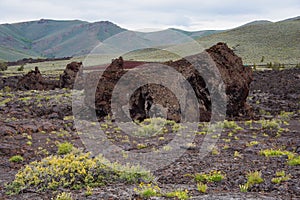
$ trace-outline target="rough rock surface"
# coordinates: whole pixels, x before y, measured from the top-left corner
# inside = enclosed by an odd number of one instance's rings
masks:
[[[218,43],[218,44],[206,50],[215,62],[218,69],[226,86],[226,95],[228,96],[227,113],[230,116],[236,116],[245,112],[249,111],[249,107],[246,103],[246,99],[249,93],[250,84],[253,79],[252,71],[250,67],[243,66],[242,59],[236,55],[234,53],[226,44],[222,43]]]
[[[72,89],[76,80],[76,88],[79,89],[82,87],[83,87],[83,83],[84,79],[82,77],[82,62],[70,62],[66,67],[66,68],[63,73],[60,77],[60,87],[63,88],[68,88]],[[76,79],[77,77],[78,79],[77,81]]]
[[[123,108],[126,104],[126,97],[131,85],[137,81],[145,82],[146,78],[151,80],[151,65],[158,65],[169,66],[181,73],[184,78],[190,83],[196,95],[199,105],[200,121],[207,121],[211,119],[212,103],[211,95],[209,89],[212,88],[214,97],[222,99],[227,99],[227,108],[226,112],[227,116],[236,116],[244,114],[249,111],[249,107],[245,102],[249,92],[249,86],[252,80],[252,73],[251,69],[243,66],[241,58],[235,55],[233,51],[224,43],[219,43],[201,54],[192,56],[175,61],[171,61],[164,63],[149,63],[149,73],[145,73],[141,76],[133,76],[131,80],[122,86],[124,93],[120,95],[118,100],[119,106],[119,110]],[[167,71],[156,71],[161,77],[165,77],[165,80],[171,81],[171,84],[178,88],[168,88],[158,84],[146,84],[137,89],[130,97],[129,104],[130,118],[141,121],[149,116],[152,108],[158,105],[162,106],[166,118],[174,120],[178,122],[182,120],[183,109],[191,109],[184,112],[196,112],[189,105],[188,98],[185,101],[184,106],[180,104],[173,91],[179,90],[184,96],[190,96],[192,91],[188,91],[182,83],[178,83],[177,77],[170,77]],[[128,74],[123,59],[120,58],[113,61],[103,74],[98,83],[95,95],[95,103],[91,102],[91,94],[86,95],[86,102],[96,108],[98,114],[102,117],[111,113],[111,100],[114,89],[120,79],[124,74]],[[213,90],[218,90],[220,82],[219,78],[204,77],[214,73],[210,67],[209,58],[211,59],[218,70],[225,85],[225,96]],[[195,65],[200,66],[200,71],[195,69]],[[91,84],[86,84],[89,89]],[[221,107],[225,105],[217,105]]]
[[[66,67],[63,73],[60,76],[58,81],[55,77],[44,77],[41,73],[37,67],[23,76],[0,77],[0,90],[6,86],[13,90],[52,90],[56,88],[67,88],[72,89],[76,79],[76,89],[82,89],[84,84],[84,79],[82,75],[82,62],[70,62]]]
[[[17,84],[17,89],[22,90],[45,90],[54,89],[58,86],[56,81],[44,79],[37,66],[34,68],[36,69],[29,72],[20,79]]]

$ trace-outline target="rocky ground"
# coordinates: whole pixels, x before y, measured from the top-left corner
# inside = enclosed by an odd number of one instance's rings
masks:
[[[235,123],[224,127],[222,134],[215,136],[218,140],[212,151],[203,158],[199,158],[199,150],[204,139],[209,133],[205,132],[205,124],[200,124],[198,133],[185,133],[195,137],[192,144],[183,144],[182,148],[186,149],[185,153],[168,166],[153,172],[156,184],[160,187],[162,191],[187,190],[191,199],[300,199],[300,165],[288,165],[288,156],[268,157],[260,154],[261,150],[270,149],[279,149],[288,151],[299,156],[300,150],[300,68],[280,71],[260,71],[254,72],[249,96],[247,100],[249,104],[253,109],[253,115],[234,118]],[[0,199],[52,199],[60,192],[64,191],[71,192],[74,199],[143,199],[133,188],[138,188],[138,184],[117,184],[94,188],[92,194],[87,197],[84,189],[79,190],[59,189],[55,191],[49,190],[43,192],[32,189],[25,190],[16,195],[6,195],[5,184],[14,180],[14,176],[22,167],[31,162],[48,156],[57,154],[57,144],[67,140],[79,148],[85,148],[74,126],[72,115],[72,95],[70,89],[58,89],[46,91],[10,91],[7,87],[1,90],[0,107]],[[106,127],[107,139],[128,151],[148,151],[163,145],[172,139],[173,135],[170,131],[162,136],[146,138],[151,141],[144,142],[143,138],[131,138],[124,140],[125,134],[117,130],[112,126]],[[197,183],[193,176],[198,173],[208,173],[215,170],[221,172],[225,177],[219,182],[207,182],[207,192],[201,193],[197,188]],[[263,179],[263,183],[251,185],[246,193],[240,192],[240,185],[244,185],[247,181],[247,173],[259,170]],[[272,180],[278,171],[284,171],[286,175],[290,175],[289,180],[274,184]],[[25,159],[17,164],[8,160],[15,155],[20,155]],[[152,197],[152,199],[164,199],[167,197]],[[272,119],[277,119],[276,124],[267,124],[273,122]],[[145,144],[142,149],[138,144]]]

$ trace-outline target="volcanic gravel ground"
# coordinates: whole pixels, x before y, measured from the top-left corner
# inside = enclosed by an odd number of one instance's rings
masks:
[[[294,166],[287,165],[287,156],[273,157],[265,157],[258,152],[265,149],[281,149],[300,154],[300,69],[291,69],[280,71],[262,71],[254,72],[254,79],[251,85],[251,90],[247,101],[253,109],[253,116],[236,117],[236,123],[242,129],[224,128],[218,136],[200,133],[205,130],[205,123],[196,134],[186,129],[186,136],[194,137],[193,144],[183,144],[179,147],[185,149],[184,153],[167,166],[153,172],[156,177],[156,182],[163,191],[171,191],[175,189],[187,189],[192,199],[300,199],[300,165]],[[30,91],[24,92],[18,91],[10,92],[1,90],[0,110],[0,199],[51,199],[56,193],[52,191],[36,192],[34,188],[17,195],[9,196],[5,194],[5,183],[12,181],[18,170],[32,161],[41,159],[49,155],[56,154],[58,142],[69,141],[79,148],[84,148],[79,135],[76,132],[73,122],[71,104],[72,106],[71,90],[58,89],[43,92],[39,91]],[[105,129],[108,134],[108,139],[128,152],[148,152],[152,149],[167,145],[175,136],[171,129],[163,135],[164,140],[158,139],[162,135],[147,137],[147,142],[142,138],[131,136],[125,141],[126,134],[114,128],[118,125],[113,124]],[[94,188],[92,196],[86,197],[84,190],[71,190],[74,199],[142,199],[134,191],[135,185],[120,184]],[[208,173],[213,170],[221,171],[226,177],[220,182],[207,182],[208,189],[206,194],[200,193],[197,189],[197,184],[193,178],[196,173]],[[250,171],[261,171],[264,182],[252,186],[247,193],[241,193],[239,186],[246,183],[247,179],[246,175]],[[206,137],[214,137],[217,141],[212,152],[208,153],[205,157],[200,157],[199,152]],[[281,120],[279,134],[278,128],[272,129],[263,128],[260,120],[271,120],[275,118]],[[283,171],[291,176],[290,180],[277,184],[271,182],[277,171]],[[21,163],[16,164],[9,161],[10,157],[19,154],[25,158]],[[288,116],[280,115],[281,111],[290,112]],[[146,144],[145,148],[138,148],[137,144]],[[164,199],[164,197],[153,197],[153,199]],[[234,156],[235,152],[239,152],[239,156]],[[59,188],[59,192],[68,190]]]

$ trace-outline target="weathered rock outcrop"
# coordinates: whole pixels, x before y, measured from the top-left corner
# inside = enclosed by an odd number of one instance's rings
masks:
[[[63,88],[68,88],[72,89],[76,80],[76,89],[82,89],[84,84],[84,79],[82,75],[82,62],[72,62],[68,64],[67,64],[66,68],[63,73],[64,74],[60,75],[60,87]],[[77,78],[77,80],[75,79]]]
[[[17,84],[17,89],[22,90],[47,90],[54,89],[58,87],[58,82],[54,80],[46,79],[43,77],[38,68],[39,67],[35,67],[35,70],[33,70],[29,72],[20,79]]]
[[[158,84],[146,84],[138,88],[131,94],[129,101],[129,108],[130,118],[136,120],[143,120],[151,115],[151,110],[158,105],[162,107],[161,111],[165,112],[164,117],[177,121],[181,121],[183,111],[193,113],[196,109],[190,108],[188,99],[185,99],[184,105],[180,104],[180,101],[172,91],[177,91],[187,97],[195,92],[199,105],[199,110],[196,111],[200,113],[200,120],[207,121],[211,119],[212,105],[211,94],[215,98],[226,99],[227,105],[216,105],[221,107],[226,106],[227,108],[226,112],[227,116],[236,116],[244,114],[249,108],[246,104],[246,99],[249,92],[249,86],[252,80],[252,73],[251,69],[243,66],[241,58],[235,55],[233,51],[224,43],[219,43],[203,53],[178,60],[164,63],[155,63],[159,65],[169,66],[182,74],[192,87],[193,91],[187,90],[175,77],[171,77],[167,72],[158,70],[160,77],[165,77],[175,88],[168,88]],[[90,84],[86,84],[86,103],[95,108],[99,116],[104,116],[112,113],[111,106],[113,91],[123,75],[127,74],[128,70],[124,70],[127,62],[120,58],[113,61],[103,74],[98,83],[94,99],[90,97],[94,91],[89,91]],[[126,84],[122,83],[123,94],[119,95],[117,100],[119,109],[124,109],[128,101],[126,91],[130,91],[130,85],[138,80],[142,82],[147,79],[151,79],[152,74],[147,72],[140,76],[133,76]],[[217,77],[209,76],[215,73],[210,68],[209,59],[212,61],[225,85],[225,94],[218,94],[218,89],[220,82]],[[150,71],[151,66],[156,64],[148,62]],[[94,78],[98,74],[93,74]],[[213,87],[213,91],[208,90]],[[194,66],[197,65],[197,70]],[[95,102],[90,101],[95,99]]]
[[[10,87],[13,90],[51,90],[57,88],[66,88],[73,89],[76,79],[76,89],[83,89],[85,81],[82,72],[82,62],[70,62],[66,67],[63,73],[60,76],[58,81],[56,77],[49,77],[51,76],[44,77],[36,66],[35,69],[22,76],[18,76],[6,77],[0,79],[0,90],[6,86]]]
[[[252,68],[243,66],[242,59],[235,54],[226,44],[222,43],[218,43],[218,44],[206,50],[214,61],[219,71],[226,86],[225,91],[226,89],[226,94],[228,98],[227,102],[227,115],[232,116],[237,116],[243,114],[247,114],[244,112],[249,112],[250,107],[246,104],[246,100],[249,93],[250,87],[250,83],[253,81]]]

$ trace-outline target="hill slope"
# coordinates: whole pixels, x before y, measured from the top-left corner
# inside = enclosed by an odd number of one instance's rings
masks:
[[[126,31],[127,30],[107,21],[103,21],[92,23],[77,20],[65,21],[50,20],[46,19],[40,19],[42,20],[10,24],[4,24],[0,25],[0,59],[3,60],[13,61],[24,58],[33,57],[61,57],[86,55],[96,46],[101,42],[119,33]],[[139,47],[159,45],[161,41],[170,40],[173,38],[169,38],[169,34],[165,35],[158,32],[154,34],[155,38],[146,38],[153,36],[152,34],[130,31],[119,37],[125,39],[120,43],[108,41],[115,45],[121,45],[125,46],[136,45]],[[221,31],[214,31],[214,30],[190,32],[177,29],[169,29],[169,32],[176,31],[189,36],[193,38],[197,38],[216,33]]]
[[[156,49],[143,49],[148,47],[152,47],[177,43],[172,35],[175,32],[186,35],[197,40],[202,45],[207,48],[219,42],[226,42],[238,55],[242,57],[245,64],[264,64],[268,62],[293,63],[300,63],[300,56],[299,52],[300,46],[300,17],[296,17],[273,23],[265,20],[254,21],[233,29],[222,31],[210,30],[196,31],[192,32],[176,29],[168,29],[164,31],[152,33],[144,33],[128,31],[108,21],[104,21],[92,23],[77,20],[67,21],[43,20],[11,24],[4,24],[0,25],[0,60],[14,61],[19,59],[31,57],[59,57],[87,55],[96,45],[105,40],[110,46],[106,49],[110,52],[131,49],[136,48],[129,48],[133,46],[142,50],[131,53],[130,58],[139,60],[144,58],[164,60],[174,59],[168,52],[162,52]],[[190,48],[188,52],[194,52]],[[116,38],[111,36],[117,35]]]
[[[271,62],[290,63],[300,63],[300,56],[299,52],[300,48],[300,22],[299,18],[294,18],[292,19],[286,20],[274,23],[266,22],[268,23],[251,23],[240,27],[204,37],[196,40],[201,44],[208,48],[214,44],[221,41],[227,43],[231,47],[235,49],[235,52],[243,58],[244,63],[249,64],[254,64],[252,63],[260,64],[263,56],[263,63]]]
[[[0,58],[4,60],[15,60],[27,57],[58,57],[82,55],[87,53],[95,47],[98,43],[115,34],[116,34],[126,30],[110,22],[105,21],[92,23],[77,20],[69,21],[59,21],[42,19],[38,21],[34,21],[12,24],[4,24],[0,25]]]

